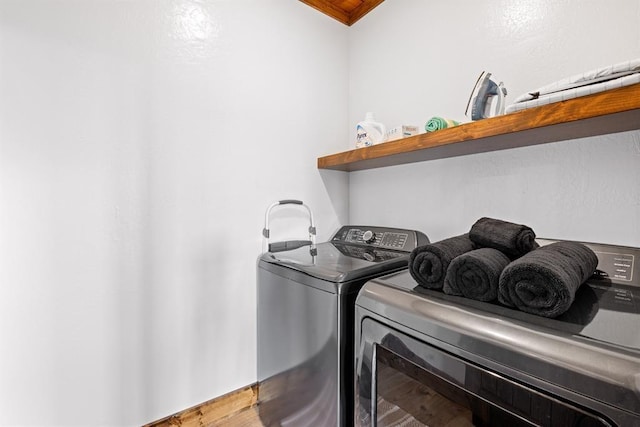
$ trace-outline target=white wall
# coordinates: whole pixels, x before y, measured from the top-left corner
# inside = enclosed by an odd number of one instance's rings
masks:
[[[626,60],[640,58],[640,0],[597,1],[559,0],[520,1],[498,0],[465,1],[461,0],[396,0],[385,2],[350,29],[349,68],[350,77],[349,122],[353,130],[366,111],[375,111],[377,119],[390,126],[401,124],[423,124],[434,115],[463,120],[468,97],[479,73],[485,69],[506,83],[511,101],[522,93],[570,75]],[[466,232],[477,218],[489,216],[531,225],[539,236],[640,246],[640,131],[603,136],[351,173],[350,178],[350,222],[415,227],[427,233],[433,241]],[[354,147],[354,133],[351,129],[351,141],[344,147]]]
[[[347,217],[347,175],[316,171],[316,157],[340,150],[347,139],[347,28],[301,3],[287,0],[200,1],[0,0],[0,425],[141,425],[255,382],[255,262],[260,250],[264,211],[270,202],[284,198],[301,198],[315,210],[320,239],[326,239]],[[287,234],[283,218],[304,219],[295,210],[277,214],[273,232]]]
[[[317,156],[352,148],[354,124],[369,110],[389,125],[424,122],[434,114],[462,119],[467,97],[480,70],[489,70],[506,82],[512,96],[569,74],[640,55],[640,1],[457,1],[388,0],[349,29],[295,0],[129,0],[0,0],[0,425],[141,425],[255,381],[255,261],[260,249],[264,209],[272,200],[294,197],[304,199],[316,213],[320,241],[346,221],[422,228],[434,241],[466,230],[477,217],[489,215],[531,224],[541,236],[563,237],[640,246],[640,136],[635,132],[347,174],[314,169]],[[284,217],[303,220],[295,211],[287,211],[272,225],[284,233]]]

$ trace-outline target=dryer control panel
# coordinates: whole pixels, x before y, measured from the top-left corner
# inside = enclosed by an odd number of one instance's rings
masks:
[[[369,246],[394,250],[409,252],[419,246],[429,243],[429,239],[425,234],[418,231],[386,227],[366,226],[344,226],[332,237],[332,242]]]

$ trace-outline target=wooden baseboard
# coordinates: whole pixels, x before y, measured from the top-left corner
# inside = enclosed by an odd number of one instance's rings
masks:
[[[201,404],[154,422],[148,424],[143,427],[162,427],[175,426],[188,427],[205,426],[222,420],[254,406],[257,404],[258,386],[256,383],[251,385],[234,391]]]

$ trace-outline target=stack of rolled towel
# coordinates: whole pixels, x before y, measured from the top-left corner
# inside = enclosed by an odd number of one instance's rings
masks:
[[[598,260],[593,251],[584,245],[576,242],[558,242],[540,248],[535,239],[535,234],[530,227],[490,218],[481,218],[473,225],[468,233],[416,248],[410,255],[409,272],[421,287],[440,290],[446,293],[486,302],[496,300],[505,305],[517,308],[522,311],[547,317],[556,317],[567,311],[573,302],[578,289],[595,271]]]

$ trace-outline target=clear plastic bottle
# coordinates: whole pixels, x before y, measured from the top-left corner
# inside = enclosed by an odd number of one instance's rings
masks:
[[[376,122],[372,112],[367,112],[366,115],[365,120],[358,123],[356,127],[356,148],[365,147],[384,142],[387,140],[386,128],[383,123]]]

